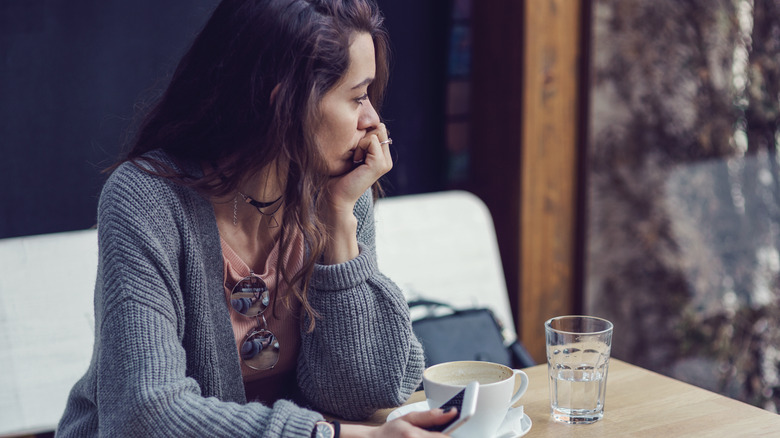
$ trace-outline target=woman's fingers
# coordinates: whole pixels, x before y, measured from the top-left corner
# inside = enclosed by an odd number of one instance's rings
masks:
[[[366,154],[366,150],[360,146],[358,146],[355,150],[353,156],[353,162],[356,166],[357,165],[363,164]]]
[[[443,424],[453,419],[456,414],[455,410],[445,413],[440,409],[421,412],[412,412],[385,424],[369,432],[362,435],[358,435],[356,430],[351,430],[351,425],[342,426],[342,436],[347,437],[359,436],[363,437],[382,438],[433,438],[446,437],[442,433],[425,430],[426,428]]]
[[[389,132],[386,127],[385,123],[380,123],[376,128],[368,132],[368,134],[375,134],[381,140],[379,141],[384,141],[388,139],[389,137]]]
[[[375,158],[381,156],[382,160],[387,162],[388,166],[382,166],[385,172],[389,171],[392,166],[392,159],[390,153],[390,146],[393,142],[389,137],[389,132],[384,124],[380,123],[377,128],[368,131],[364,137],[359,143],[353,155],[353,162],[357,165],[364,164],[368,156],[372,154]]]
[[[353,153],[352,159],[354,167],[347,173],[333,177],[328,187],[334,200],[354,203],[367,189],[386,173],[392,169],[393,163],[390,151],[390,142],[387,136],[387,131],[383,124],[369,132],[361,139]]]
[[[440,409],[436,409],[418,412],[412,412],[399,418],[399,419],[410,423],[418,427],[425,428],[444,424],[453,419],[457,414],[457,409],[453,408],[445,413]]]
[[[386,140],[382,140],[380,136],[376,134],[371,134],[368,138],[368,142],[365,149],[364,163],[374,168],[378,176],[381,176],[391,170],[393,164],[390,152],[390,143]]]

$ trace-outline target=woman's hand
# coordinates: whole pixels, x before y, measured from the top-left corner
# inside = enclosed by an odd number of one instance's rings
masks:
[[[354,259],[359,253],[356,236],[357,220],[354,216],[353,211],[355,204],[362,194],[367,190],[382,176],[392,168],[392,160],[390,152],[390,142],[385,124],[380,123],[377,128],[367,132],[363,139],[359,142],[354,154],[353,160],[355,164],[354,168],[348,172],[331,178],[323,194],[325,198],[320,212],[322,220],[328,227],[330,238],[322,260],[326,264],[338,264]]]
[[[424,428],[443,424],[455,417],[458,412],[454,409],[446,413],[439,409],[421,412],[413,412],[386,423],[379,427],[374,427],[346,424],[341,426],[341,438],[348,438],[366,437],[371,438],[433,438],[446,437],[442,433],[426,431]]]
[[[354,151],[353,161],[355,165],[350,171],[340,175],[332,177],[328,185],[328,202],[338,208],[339,206],[352,208],[361,195],[382,176],[391,170],[393,164],[390,152],[390,142],[386,126],[381,122],[376,128],[367,132]]]

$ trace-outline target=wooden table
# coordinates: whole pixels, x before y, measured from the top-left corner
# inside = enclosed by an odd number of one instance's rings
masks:
[[[598,437],[661,437],[665,438],[688,437],[760,437],[769,436],[780,437],[780,415],[758,408],[612,358],[609,365],[604,419],[589,425],[572,425],[557,423],[550,416],[549,396],[546,364],[538,365],[525,370],[529,377],[529,388],[520,402],[533,423],[531,430],[525,437],[560,437],[575,436],[579,438]],[[381,425],[392,409],[378,411],[367,423]],[[414,394],[407,403],[425,400],[424,395],[421,391]]]

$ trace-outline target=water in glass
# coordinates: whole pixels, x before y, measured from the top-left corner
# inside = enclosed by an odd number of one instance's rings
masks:
[[[603,411],[606,381],[603,373],[591,366],[586,365],[575,369],[566,369],[550,370],[550,391],[552,414],[556,420],[571,423],[590,423],[599,420],[603,415]]]

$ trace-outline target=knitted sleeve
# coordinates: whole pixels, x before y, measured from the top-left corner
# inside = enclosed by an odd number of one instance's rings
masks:
[[[358,257],[343,264],[315,266],[308,298],[320,317],[313,332],[307,333],[303,328],[301,356],[298,367],[298,377],[300,389],[310,402],[319,409],[347,419],[361,419],[370,416],[376,409],[399,406],[418,388],[424,368],[423,351],[412,330],[408,307],[401,291],[392,281],[378,271],[375,250],[373,203],[371,193],[367,191],[356,204],[355,214],[358,219],[358,240],[360,252]]]
[[[197,272],[203,272],[203,266],[185,266],[196,257],[185,255],[185,241],[196,238],[181,218],[189,214],[176,189],[152,178],[141,178],[137,172],[128,177],[126,168],[120,168],[109,180],[102,193],[99,205],[99,266],[95,300],[96,328],[95,350],[89,370],[73,389],[57,432],[58,437],[113,436],[149,436],[172,437],[197,436],[222,437],[292,437],[309,438],[314,423],[322,417],[318,413],[303,409],[288,401],[280,401],[269,407],[256,403],[241,404],[204,396],[199,381],[192,377],[193,365],[182,343],[185,331],[194,322],[186,318],[197,317],[198,309],[186,308],[196,300],[181,298],[195,291],[183,285],[197,281]],[[196,334],[205,343],[210,342],[207,332]],[[209,373],[218,375],[219,369],[210,369]]]

